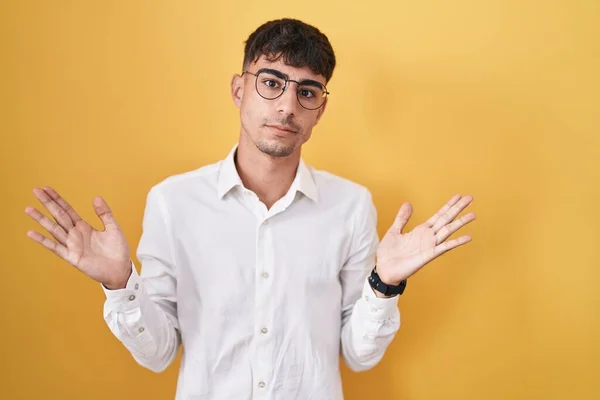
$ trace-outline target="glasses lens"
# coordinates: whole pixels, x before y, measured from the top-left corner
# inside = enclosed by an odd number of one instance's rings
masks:
[[[274,99],[281,95],[286,81],[272,74],[266,72],[262,72],[258,74],[256,82],[256,88],[259,94],[263,97],[267,99]]]
[[[324,87],[315,85],[300,85],[298,88],[298,100],[302,106],[308,109],[316,109],[320,107],[324,102],[326,97],[326,91]]]

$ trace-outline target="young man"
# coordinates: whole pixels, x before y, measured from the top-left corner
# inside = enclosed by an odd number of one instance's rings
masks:
[[[268,22],[251,34],[246,43],[243,72],[231,80],[231,95],[240,112],[241,127],[239,141],[223,161],[163,180],[149,191],[137,255],[142,264],[140,276],[134,268],[126,240],[107,204],[99,196],[93,200],[95,209],[106,229],[96,232],[50,186],[33,192],[55,219],[56,224],[31,206],[25,211],[54,237],[54,241],[33,230],[27,235],[102,284],[107,297],[103,314],[109,327],[140,364],[158,373],[172,363],[181,344],[183,351],[176,395],[177,399],[343,399],[339,370],[339,355],[354,372],[369,369],[378,363],[400,326],[397,302],[408,278],[437,256],[470,240],[468,235],[446,242],[447,237],[475,218],[473,212],[454,220],[473,198],[456,195],[427,221],[407,233],[401,232],[412,212],[409,202],[402,205],[394,223],[380,243],[376,230],[376,211],[367,188],[303,164],[300,150],[327,108],[327,85],[335,66],[335,56],[327,37],[315,28],[297,20],[286,19]]]

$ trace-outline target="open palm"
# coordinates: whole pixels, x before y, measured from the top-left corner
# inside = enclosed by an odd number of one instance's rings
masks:
[[[52,235],[53,240],[34,230],[28,231],[27,236],[45,247],[77,268],[86,275],[110,288],[122,286],[127,280],[131,271],[129,246],[124,235],[105,201],[99,197],[94,198],[94,209],[104,225],[104,230],[100,231],[95,229],[80,217],[77,213],[55,190],[49,187],[41,189],[34,189],[34,194],[53,217],[54,221],[50,219],[33,207],[26,207],[26,213]]]
[[[435,214],[425,222],[417,226],[411,231],[407,233],[401,233],[412,213],[412,207],[408,202],[402,205],[393,224],[385,235],[380,244],[377,253],[377,271],[383,281],[389,284],[396,285],[411,276],[428,263],[447,251],[471,241],[471,237],[467,235],[462,236],[454,240],[446,241],[447,238],[459,229],[476,218],[475,213],[469,213],[456,220],[457,215],[470,204],[473,199],[471,196],[465,196],[455,195]]]

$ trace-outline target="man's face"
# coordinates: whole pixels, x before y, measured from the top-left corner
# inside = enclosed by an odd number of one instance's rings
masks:
[[[272,98],[280,92],[279,84],[284,83],[283,77],[299,82],[308,82],[300,88],[300,97],[304,104],[311,102],[319,103],[323,100],[313,98],[314,94],[320,93],[314,82],[320,82],[323,86],[327,83],[323,76],[314,74],[308,67],[296,68],[285,64],[281,59],[275,62],[271,62],[262,57],[244,69],[249,72],[242,76],[236,75],[232,81],[232,95],[234,102],[240,109],[242,135],[253,142],[256,147],[263,153],[277,157],[285,157],[297,151],[311,136],[312,128],[316,125],[325,109],[327,103],[315,110],[308,110],[299,103],[297,94],[299,87],[296,82],[288,82],[286,90],[276,99],[270,100],[261,96],[256,89],[257,84],[262,94]],[[271,74],[261,73],[259,79],[254,75],[265,69],[274,70]],[[271,79],[277,75],[281,76],[277,79]]]

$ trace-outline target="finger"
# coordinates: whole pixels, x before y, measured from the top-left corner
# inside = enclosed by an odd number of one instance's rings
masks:
[[[72,220],[65,210],[56,203],[43,189],[35,188],[33,191],[36,197],[44,206],[56,221],[57,223],[61,225],[64,230],[68,232],[74,225]]]
[[[444,242],[436,246],[434,253],[434,258],[439,256],[452,249],[465,244],[472,240],[471,236],[466,235],[456,239]]]
[[[432,227],[435,234],[444,226],[450,222],[454,220],[457,215],[473,201],[473,197],[468,195],[461,199],[453,206],[447,211],[440,216]]]
[[[78,214],[67,201],[63,198],[52,188],[48,186],[45,186],[44,189],[51,199],[53,199],[68,215],[71,219],[75,226],[82,218]]]
[[[472,212],[463,216],[449,224],[448,224],[443,227],[435,234],[438,244],[442,242],[463,226],[476,219],[476,215]]]
[[[460,194],[456,194],[439,210],[428,220],[427,221],[428,226],[430,227],[434,226],[438,219],[442,217],[445,213],[461,199],[461,195]]]
[[[42,245],[46,248],[59,256],[67,261],[68,255],[68,251],[66,247],[58,243],[51,240],[40,233],[36,231],[31,230],[27,232],[27,236],[34,241]]]
[[[101,220],[105,227],[106,228],[110,228],[108,227],[114,228],[119,227],[114,217],[110,208],[104,199],[100,196],[96,196],[93,201],[94,208],[96,213]]]
[[[401,233],[409,219],[412,213],[412,205],[409,203],[403,203],[399,210],[393,223],[390,230],[396,233]]]
[[[66,245],[66,241],[68,235],[62,227],[54,221],[48,218],[38,210],[32,207],[26,207],[25,211],[27,215],[40,224],[44,228],[62,245]]]

